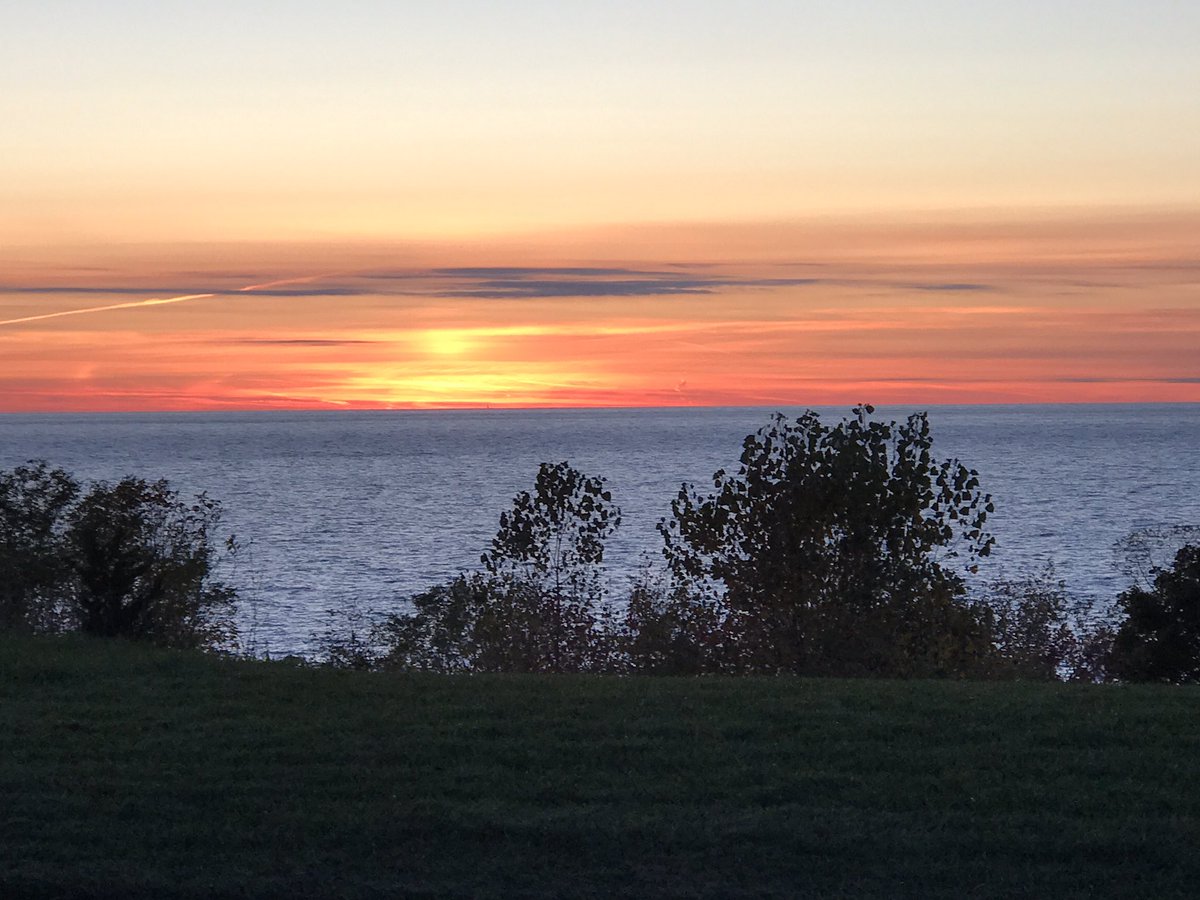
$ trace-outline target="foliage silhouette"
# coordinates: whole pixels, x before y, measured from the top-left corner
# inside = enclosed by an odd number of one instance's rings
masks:
[[[237,592],[213,577],[220,560],[237,549],[232,537],[220,545],[216,535],[221,519],[220,504],[201,494],[188,504],[165,482],[129,477],[115,484],[95,483],[85,493],[73,476],[38,461],[0,475],[0,594],[4,626],[37,631],[76,629],[88,634],[125,637],[171,647],[215,647],[229,642],[237,634],[233,616]]]
[[[1186,546],[1200,542],[1200,526],[1183,524],[1161,524],[1138,528],[1114,544],[1113,549],[1116,562],[1125,576],[1130,579],[1134,586],[1151,589],[1158,573],[1172,564],[1178,551]]]
[[[322,633],[312,635],[317,648],[316,664],[330,668],[354,670],[372,670],[379,664],[376,634],[377,625],[372,622],[369,614],[356,605],[344,610],[327,612],[329,623]]]
[[[1109,662],[1112,674],[1125,681],[1155,681],[1179,684],[1200,682],[1200,545],[1189,545],[1178,550],[1171,569],[1159,569],[1155,574],[1152,587],[1134,586],[1118,597],[1118,606],[1127,616],[1117,629]]]
[[[126,478],[114,485],[98,482],[71,511],[67,534],[71,562],[78,583],[74,606],[81,631],[95,635],[131,637],[170,647],[212,646],[229,640],[236,632],[232,616],[236,597],[235,590],[210,578],[219,554],[214,535],[221,519],[220,505],[201,493],[189,505],[164,481],[149,482],[139,478]],[[229,552],[236,548],[231,539],[225,546]]]
[[[64,521],[66,513],[79,494],[79,486],[69,474],[60,469],[52,469],[42,460],[0,474],[0,629],[35,631],[55,631],[63,612],[62,603],[69,575],[65,557]]]
[[[622,624],[623,651],[630,671],[642,674],[673,675],[697,675],[732,669],[727,664],[730,653],[725,641],[737,639],[727,626],[731,620],[721,595],[698,590],[694,587],[668,579],[643,578],[631,589]]]
[[[1056,579],[1051,567],[1038,576],[994,583],[979,602],[996,653],[991,668],[982,673],[992,677],[1037,680],[1103,681],[1106,676],[1106,663],[1113,636],[1112,628],[1094,620],[1091,603],[1071,602],[1064,582]]]
[[[378,630],[378,639],[387,649],[382,661],[383,667],[445,671],[526,672],[602,671],[612,667],[614,636],[601,570],[605,541],[620,524],[620,512],[601,478],[586,476],[565,462],[540,465],[533,491],[523,491],[514,498],[512,509],[501,515],[499,530],[481,561],[486,571],[458,577],[448,584],[436,586],[413,598],[414,612],[389,617]]]
[[[745,440],[738,474],[714,473],[714,494],[702,497],[686,484],[672,504],[672,517],[659,525],[673,577],[693,595],[687,606],[708,605],[718,633],[705,642],[715,656],[705,666],[722,670],[852,675],[962,675],[973,671],[990,650],[985,624],[975,609],[962,602],[964,579],[944,563],[961,555],[968,566],[989,553],[994,541],[983,529],[993,502],[980,489],[978,474],[955,461],[934,462],[927,416],[918,413],[900,424],[871,421],[871,406],[859,406],[850,418],[828,427],[810,410],[792,422],[780,415]]]

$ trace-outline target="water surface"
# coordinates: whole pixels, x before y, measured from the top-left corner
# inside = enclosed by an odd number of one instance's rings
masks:
[[[618,578],[659,553],[655,525],[684,481],[707,487],[714,470],[735,465],[744,436],[764,424],[773,410],[755,408],[626,410],[295,412],[48,415],[0,415],[0,468],[41,457],[84,478],[165,477],[187,492],[205,491],[225,504],[227,524],[249,547],[232,579],[258,602],[260,635],[275,653],[299,649],[327,622],[327,612],[349,607],[391,608],[405,595],[476,565],[514,493],[530,487],[539,462],[568,460],[586,472],[606,476],[625,521],[610,545],[609,561]],[[1200,525],[1200,404],[928,407],[938,455],[956,456],[978,471],[997,508],[989,524],[999,543],[981,576],[1028,574],[1051,562],[1074,593],[1108,601],[1126,585],[1112,545],[1135,529],[1164,524]],[[876,416],[901,418],[913,409],[882,408]],[[844,410],[822,410],[826,417],[839,417]]]

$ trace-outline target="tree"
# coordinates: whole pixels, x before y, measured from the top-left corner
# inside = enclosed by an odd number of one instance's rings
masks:
[[[563,462],[540,465],[533,491],[524,491],[515,496],[511,510],[501,514],[499,530],[481,559],[485,572],[465,575],[413,597],[414,612],[390,617],[378,632],[388,651],[383,661],[384,667],[461,671],[551,672],[604,670],[610,665],[611,637],[601,569],[605,542],[620,523],[620,514],[601,478],[587,476]]]
[[[715,589],[722,603],[720,648],[727,668],[751,671],[857,675],[966,674],[990,648],[979,613],[961,601],[965,581],[948,563],[957,557],[969,567],[989,553],[994,541],[983,529],[993,502],[980,489],[978,474],[954,460],[935,462],[927,416],[919,413],[898,424],[870,420],[871,406],[859,406],[851,418],[827,427],[812,410],[793,421],[777,414],[766,427],[745,439],[738,474],[714,473],[714,493],[703,497],[686,484],[672,504],[672,517],[659,524],[674,577],[701,593]]]
[[[237,548],[232,536],[221,545],[216,537],[221,517],[220,505],[202,494],[188,504],[164,481],[149,482],[132,476],[112,485],[100,481],[85,492],[72,476],[43,462],[33,462],[0,474],[0,627],[44,632],[73,628],[90,634],[127,637],[175,647],[203,647],[221,644],[234,638],[235,590],[214,579],[219,562]]]
[[[203,647],[225,643],[235,635],[235,590],[212,577],[221,554],[216,536],[221,517],[220,505],[203,494],[186,504],[165,480],[152,482],[130,477],[115,484],[98,483],[70,510],[65,536],[68,559],[74,578],[73,610],[79,630],[89,634],[127,637],[173,647]],[[237,546],[230,537],[223,546],[231,553]]]
[[[437,585],[412,597],[413,613],[389,617],[375,632],[375,641],[388,649],[381,661],[382,668],[447,672],[496,672],[517,673],[602,671],[608,669],[608,635],[599,616],[591,613],[581,604],[568,604],[528,579],[474,573],[460,575],[447,584]]]
[[[0,474],[0,629],[39,631],[55,630],[62,616],[69,570],[65,563],[64,518],[79,493],[79,484],[66,471],[51,468],[42,460]]]
[[[1172,568],[1156,570],[1152,587],[1134,586],[1118,598],[1118,605],[1125,615],[1116,632],[1109,661],[1110,670],[1118,678],[1129,681],[1155,681],[1179,684],[1200,682],[1200,545],[1188,545],[1177,551]]]

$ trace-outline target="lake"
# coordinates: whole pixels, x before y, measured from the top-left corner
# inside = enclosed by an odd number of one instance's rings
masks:
[[[531,487],[539,462],[567,460],[587,473],[605,476],[625,520],[609,546],[608,565],[618,583],[647,559],[658,560],[659,539],[655,529],[683,481],[707,487],[715,469],[735,467],[744,436],[765,424],[773,410],[760,408],[674,408],[670,409],[268,412],[0,415],[0,466],[6,469],[29,459],[45,459],[86,479],[115,479],[127,474],[167,479],[186,493],[205,491],[225,505],[227,526],[248,546],[229,578],[255,602],[259,643],[275,653],[303,650],[333,611],[398,608],[407,594],[476,566],[515,492]],[[933,406],[928,408],[938,457],[956,457],[977,470],[997,506],[989,525],[999,543],[977,577],[986,579],[1032,574],[1051,563],[1073,594],[1108,603],[1128,584],[1113,544],[1137,529],[1162,525],[1200,525],[1200,404],[1130,405]],[[878,408],[876,418],[901,418],[913,408]],[[825,419],[841,417],[847,410],[821,410]]]

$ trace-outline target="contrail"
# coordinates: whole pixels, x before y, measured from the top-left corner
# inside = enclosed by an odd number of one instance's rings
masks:
[[[212,298],[218,295],[211,293],[199,293],[166,298],[158,298],[107,305],[75,309],[28,316],[4,320],[0,320],[0,326],[13,325],[62,317],[150,306],[165,305],[192,300]],[[289,284],[307,283],[341,273],[334,272],[308,276],[298,277],[240,287],[237,292],[251,292]]]
[[[340,274],[344,274],[341,272],[329,272],[315,275],[289,278],[264,283],[245,286],[237,289],[240,292],[248,292],[293,284],[298,284],[307,283]]]
[[[155,298],[109,305],[74,309],[10,319],[6,320],[0,320],[0,326],[12,325],[69,316],[116,310],[136,308],[140,307],[164,305],[199,299],[211,298],[216,295],[209,293],[202,293],[166,298]]]

